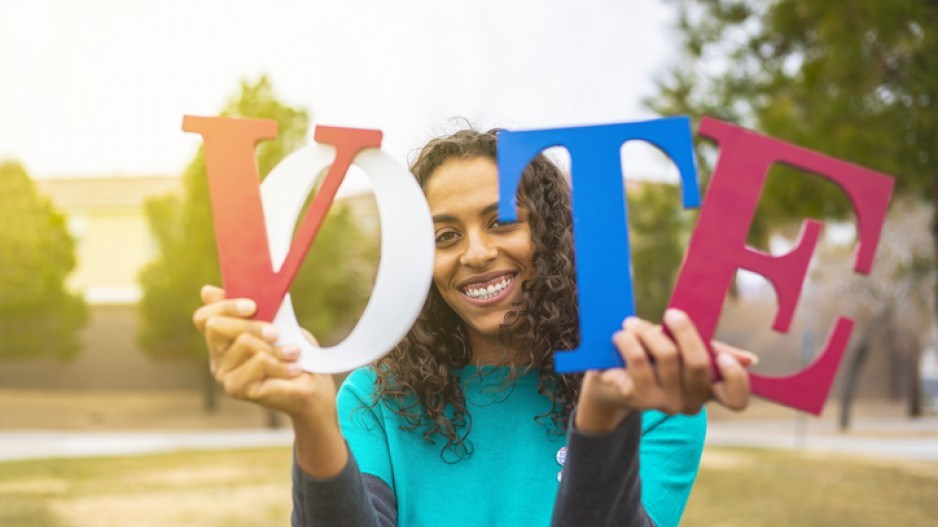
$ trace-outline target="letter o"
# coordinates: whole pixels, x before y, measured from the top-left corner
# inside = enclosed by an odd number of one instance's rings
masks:
[[[298,344],[301,349],[300,363],[304,370],[319,373],[334,373],[348,371],[372,362],[389,352],[406,335],[422,309],[432,278],[434,251],[432,219],[423,192],[410,172],[381,150],[370,148],[359,152],[354,161],[371,179],[381,225],[381,252],[375,285],[365,310],[351,333],[340,343],[331,347],[314,346],[306,340],[297,321],[289,292],[285,296],[273,321],[280,332],[280,344]],[[315,177],[331,165],[335,157],[335,147],[314,143],[290,155],[277,165],[261,184],[261,194],[272,262],[277,270],[282,266],[291,245],[295,222],[315,181]]]

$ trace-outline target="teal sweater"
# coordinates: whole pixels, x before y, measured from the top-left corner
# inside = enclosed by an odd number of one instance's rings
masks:
[[[480,377],[478,368],[469,366],[456,372],[462,381],[472,425],[468,438],[473,453],[462,460],[443,452],[444,441],[426,442],[420,428],[412,431],[401,429],[406,423],[383,403],[373,406],[375,373],[370,367],[357,370],[349,376],[338,393],[340,427],[363,474],[372,474],[388,484],[396,497],[399,525],[414,526],[456,525],[462,527],[474,525],[549,525],[562,467],[557,453],[566,444],[566,436],[534,419],[552,408],[548,399],[537,392],[537,375],[532,371],[505,389],[497,381],[504,378],[507,368],[484,368]],[[696,475],[706,430],[705,413],[694,416],[670,416],[650,410],[643,415],[640,460],[643,505],[659,526],[678,525]]]

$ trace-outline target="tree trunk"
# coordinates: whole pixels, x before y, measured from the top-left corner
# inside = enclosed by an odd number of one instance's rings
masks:
[[[208,364],[202,361],[198,361],[197,364],[201,373],[200,377],[202,380],[203,411],[208,414],[214,414],[217,410],[218,402],[216,381],[211,372]]]
[[[264,410],[266,417],[266,424],[267,428],[274,429],[281,427],[281,416],[279,412],[275,410],[269,409]]]
[[[932,203],[933,207],[932,232],[934,247],[936,254],[936,262],[938,262],[938,176],[936,176],[936,180],[933,184],[933,198]],[[935,282],[935,299],[936,315],[938,315],[938,281]]]
[[[916,375],[916,379],[913,384],[917,387],[916,404],[909,407],[910,415],[917,417],[921,416],[922,412],[922,394],[920,364],[921,346],[918,346],[915,352],[916,359],[914,367]],[[933,182],[932,195],[933,216],[931,225],[932,229],[933,243],[936,254],[936,262],[938,262],[938,177],[935,177]],[[938,317],[938,279],[935,282],[935,309],[936,317]]]
[[[910,358],[908,366],[908,402],[907,413],[908,417],[919,418],[923,415],[923,398],[920,366],[921,360],[921,347],[919,342],[913,342],[913,346],[907,351]]]
[[[863,367],[869,355],[869,351],[872,346],[872,341],[892,310],[885,306],[876,313],[867,325],[859,339],[849,362],[842,391],[839,421],[839,429],[843,432],[850,428],[851,412],[856,390]]]

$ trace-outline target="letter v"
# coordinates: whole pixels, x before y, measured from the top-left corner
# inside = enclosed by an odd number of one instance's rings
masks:
[[[183,130],[203,135],[206,169],[223,284],[228,298],[247,297],[256,301],[258,308],[254,319],[272,321],[305,257],[345,175],[358,152],[369,147],[380,148],[382,136],[381,131],[348,128],[317,126],[314,137],[317,142],[329,144],[336,148],[336,156],[319,190],[298,227],[286,259],[279,270],[273,269],[260,192],[260,184],[254,150],[259,141],[276,138],[277,122],[269,120],[184,116]]]

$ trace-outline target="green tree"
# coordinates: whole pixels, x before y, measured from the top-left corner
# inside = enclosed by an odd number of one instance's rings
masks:
[[[204,284],[221,284],[209,198],[203,151],[201,147],[183,175],[183,192],[152,199],[146,207],[150,227],[159,248],[157,257],[143,269],[140,278],[144,294],[141,303],[142,327],[138,340],[149,355],[163,359],[190,359],[203,373],[206,411],[215,409],[215,384],[208,371],[206,346],[191,322],[192,313],[200,306],[199,289]],[[369,248],[367,240],[347,208],[337,203],[324,223],[291,290],[299,321],[325,341],[359,315],[367,298],[367,266],[342,264],[360,260]],[[256,156],[261,178],[265,177],[283,158],[302,145],[307,135],[309,119],[306,111],[288,106],[277,99],[268,78],[262,77],[254,83],[242,82],[239,94],[230,100],[221,115],[272,119],[278,122],[278,139],[259,143]]]
[[[898,193],[931,203],[933,211],[938,210],[938,155],[933,150],[938,141],[938,114],[932,109],[938,98],[938,2],[927,0],[824,2],[812,0],[781,0],[754,2],[739,0],[686,0],[678,3],[682,51],[679,59],[659,86],[659,93],[648,105],[662,114],[689,113],[697,119],[705,113],[896,176]],[[750,240],[764,245],[771,226],[809,216],[835,218],[849,214],[849,205],[834,185],[820,183],[818,178],[793,177],[790,170],[779,168],[770,173]],[[933,216],[931,231],[938,251],[938,217]],[[918,394],[912,394],[912,413],[921,412]],[[704,147],[700,157],[707,162],[713,152]]]
[[[81,350],[77,333],[86,321],[86,307],[81,297],[68,292],[64,286],[64,279],[75,266],[74,243],[66,229],[64,217],[55,211],[48,200],[40,196],[24,168],[16,162],[1,162],[0,167],[0,194],[2,198],[0,209],[0,359],[13,359],[26,357],[51,356],[64,360],[74,358]]]
[[[692,214],[680,212],[680,189],[675,185],[645,183],[627,195],[630,233],[630,243],[633,277],[633,288],[637,314],[647,320],[660,320],[669,300],[676,275],[682,261]]]

